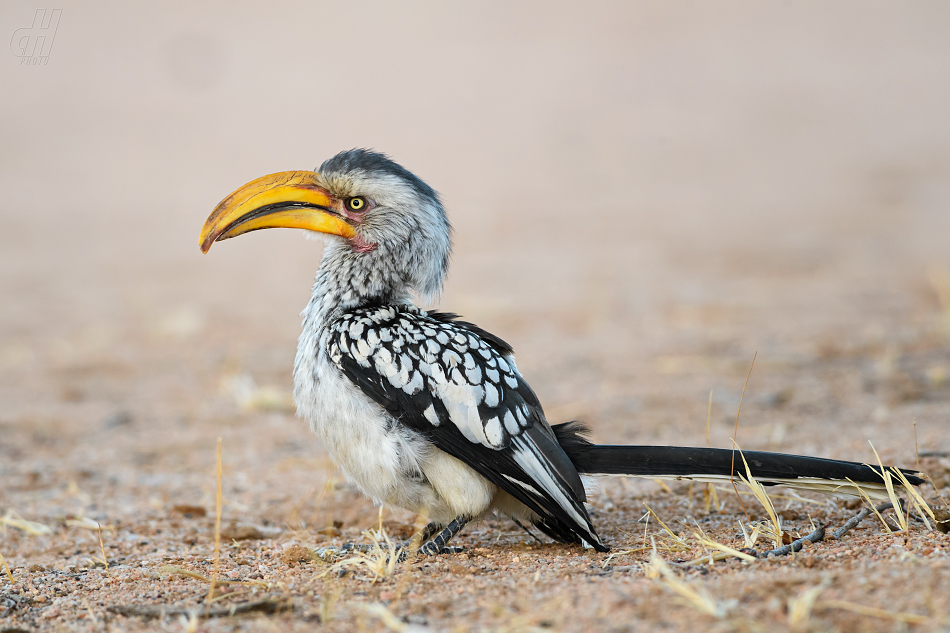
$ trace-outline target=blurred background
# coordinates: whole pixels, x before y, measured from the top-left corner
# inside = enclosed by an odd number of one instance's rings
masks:
[[[34,22],[37,5],[17,0],[0,3],[0,36],[13,39],[0,58],[0,459],[0,506],[48,517],[87,502],[112,515],[157,510],[179,498],[209,499],[215,436],[223,436],[231,500],[266,501],[275,512],[323,479],[322,451],[288,401],[296,336],[323,246],[292,231],[265,231],[199,253],[198,230],[217,202],[246,181],[277,170],[312,169],[342,149],[367,146],[387,153],[441,191],[457,232],[453,264],[441,304],[514,344],[520,367],[556,422],[581,416],[601,441],[704,444],[709,410],[711,444],[728,447],[744,382],[755,353],[738,439],[743,446],[870,460],[867,438],[890,460],[913,461],[915,419],[920,449],[947,451],[950,400],[950,5],[944,2],[691,2],[517,3],[358,2],[277,4],[64,2],[45,61],[22,60],[18,47]],[[66,490],[70,480],[93,496],[83,501]]]

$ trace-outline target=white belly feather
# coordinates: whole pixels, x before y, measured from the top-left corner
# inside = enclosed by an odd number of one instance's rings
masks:
[[[319,349],[308,340],[301,340],[301,349],[297,359],[294,395],[299,415],[308,420],[314,433],[320,437],[332,459],[348,478],[377,503],[399,507],[427,516],[430,520],[445,524],[460,515],[479,517],[491,509],[497,488],[464,463],[434,447],[418,433],[394,422],[389,414],[348,381]]]

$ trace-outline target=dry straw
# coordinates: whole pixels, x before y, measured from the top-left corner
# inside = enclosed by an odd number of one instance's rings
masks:
[[[730,476],[730,481],[736,494],[737,499],[744,514],[748,516],[734,480],[735,470],[735,453],[738,447],[737,441],[738,437],[739,420],[744,396],[757,356],[757,350],[753,358],[740,398],[733,437],[733,443]]]
[[[220,551],[220,541],[222,506],[222,440],[218,436],[217,441],[216,464],[216,506],[215,537],[213,571],[211,578],[209,592],[206,599],[206,602],[209,608],[214,599],[214,595],[217,579]]]
[[[111,575],[110,573],[108,561],[104,547],[104,543],[102,537],[102,530],[97,523],[98,533],[98,538],[100,546],[100,550],[102,555],[102,561],[106,571],[107,575]]]
[[[908,531],[908,522],[906,517],[901,510],[902,506],[899,499],[896,494],[893,483],[893,477],[890,471],[885,468],[877,451],[869,439],[869,442],[877,460],[880,470],[877,474],[882,477],[890,500],[893,506],[897,520],[902,531]],[[868,466],[874,471],[874,466]]]
[[[367,614],[377,617],[386,628],[398,633],[402,633],[410,630],[410,626],[401,620],[390,611],[383,605],[383,604],[377,603],[361,606]]]
[[[647,509],[648,513],[654,517],[667,534],[669,539],[670,539],[676,544],[688,549],[687,542],[681,537],[671,530],[649,506],[643,501],[643,506]]]
[[[364,570],[372,574],[372,578],[363,578],[373,583],[391,577],[394,573],[399,557],[399,550],[396,544],[389,537],[384,528],[381,525],[379,530],[365,530],[362,534],[372,542],[366,551],[354,550],[354,555],[335,563],[322,573],[321,577],[334,573],[338,574],[350,567]]]
[[[893,620],[904,623],[911,624],[923,624],[931,621],[930,617],[922,615],[904,612],[895,612],[848,602],[839,600],[826,600],[817,603],[815,606],[819,608],[837,609],[844,610],[867,616]]]
[[[747,476],[747,479],[739,475],[740,479],[748,486],[753,495],[760,504],[765,510],[770,518],[771,524],[771,529],[769,530],[777,548],[783,546],[783,539],[781,523],[773,504],[763,485],[758,482],[753,476],[744,455],[740,450],[740,455],[744,463]]]
[[[755,557],[718,542],[701,533],[694,532],[694,536],[699,543],[709,549],[715,549],[731,557],[736,557],[749,562],[754,562],[757,560]]]
[[[0,563],[3,567],[11,585],[15,584],[15,581],[11,571],[4,558],[0,553]]]
[[[12,510],[8,510],[4,516],[0,518],[0,525],[16,528],[32,536],[44,536],[51,535],[53,531],[50,527],[44,524],[24,519]]]
[[[87,517],[79,516],[75,518],[65,520],[65,526],[95,531],[108,530],[114,530],[116,526],[107,524],[103,525]]]
[[[927,518],[928,514],[935,523],[937,520],[934,511],[910,482],[901,470],[897,468],[891,468],[907,492],[915,508],[929,530],[934,530]]]
[[[890,526],[877,509],[869,495],[859,485],[849,478],[846,478],[858,492],[881,522],[884,528],[889,534],[894,533]],[[900,511],[895,509],[898,513]]]
[[[681,597],[687,604],[708,615],[718,618],[723,618],[727,613],[726,606],[713,598],[702,584],[696,583],[687,583],[679,579],[666,562],[654,551],[651,555],[649,567],[650,576],[657,579],[666,587]]]
[[[205,582],[211,583],[213,579],[199,573],[179,567],[168,565],[157,568],[158,573],[175,575],[192,578]],[[254,585],[264,587],[271,587],[267,582],[252,580],[240,580],[218,579],[214,583],[222,585]]]
[[[812,630],[809,621],[817,599],[820,594],[829,586],[830,582],[829,578],[824,578],[820,584],[806,589],[794,597],[788,600],[788,622],[790,630],[794,633],[803,633]]]

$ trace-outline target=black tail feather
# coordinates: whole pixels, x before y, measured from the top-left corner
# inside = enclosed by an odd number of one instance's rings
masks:
[[[766,485],[785,484],[794,479],[814,479],[843,482],[849,480],[857,484],[883,484],[878,469],[855,462],[755,451],[734,451],[728,449],[660,446],[624,446],[594,445],[585,438],[589,430],[577,421],[552,426],[556,438],[581,474],[695,478],[705,476],[729,478],[733,476],[746,475],[744,457],[754,478]],[[912,485],[919,485],[923,483],[916,471],[900,469]]]

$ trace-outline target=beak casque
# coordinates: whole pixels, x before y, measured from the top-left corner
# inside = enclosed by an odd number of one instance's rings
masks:
[[[251,231],[269,228],[298,228],[341,236],[350,239],[356,235],[355,229],[337,212],[342,209],[341,202],[317,184],[318,173],[309,171],[287,171],[273,174],[256,179],[238,189],[222,201],[214,210],[205,222],[200,234],[200,248],[205,254],[214,242],[234,237]]]

